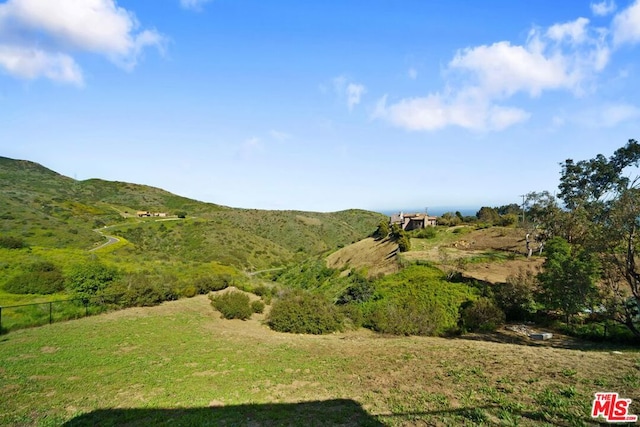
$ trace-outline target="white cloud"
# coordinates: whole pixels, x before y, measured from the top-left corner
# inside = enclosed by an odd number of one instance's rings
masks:
[[[29,79],[33,79],[42,76],[58,82],[67,83],[71,83],[80,86],[83,84],[83,77],[82,72],[79,67],[70,56],[63,54],[50,54],[38,49],[26,49],[0,45],[0,66],[7,70],[10,74],[20,76]]]
[[[627,104],[618,104],[614,105],[607,105],[601,110],[599,123],[603,126],[608,127],[612,127],[629,120],[636,120],[640,118],[640,108]]]
[[[366,93],[366,89],[363,85],[359,84],[349,83],[346,89],[347,99],[347,104],[350,111],[354,108],[354,106],[359,104],[361,100],[362,94]]]
[[[408,71],[408,76],[411,80],[415,80],[416,79],[418,75],[418,71],[415,68],[411,67]]]
[[[468,99],[464,94],[451,99],[447,99],[439,94],[432,94],[427,96],[402,100],[389,106],[386,105],[387,96],[378,101],[374,114],[374,118],[383,118],[395,125],[408,130],[417,131],[432,131],[439,130],[452,125],[474,130],[487,131],[496,131],[501,130],[520,122],[526,121],[530,116],[526,111],[516,108],[490,104],[481,100]]]
[[[614,45],[617,46],[626,43],[635,43],[640,42],[640,0],[636,0],[631,6],[617,14],[614,18],[612,23],[613,41]]]
[[[165,38],[155,30],[139,30],[140,25],[133,13],[117,6],[114,0],[58,0],[54,1],[32,0],[9,0],[0,6],[0,46],[23,58],[33,57],[33,53],[39,51],[41,57],[51,59],[47,61],[40,61],[41,66],[37,68],[9,67],[3,62],[4,68],[10,73],[19,77],[30,79],[44,77],[60,81],[76,82],[77,78],[56,78],[61,63],[67,64],[63,69],[75,68],[75,74],[79,73],[79,67],[71,56],[74,52],[82,51],[103,55],[119,66],[129,70],[135,66],[140,55],[145,47],[154,46],[162,50]],[[70,67],[70,62],[76,66]]]
[[[613,0],[608,1],[607,0],[597,3],[591,3],[590,7],[593,14],[597,16],[605,16],[615,11],[616,5]]]
[[[505,105],[505,101],[517,94],[525,94],[531,97],[539,97],[544,91],[567,90],[577,95],[583,94],[590,82],[609,62],[610,50],[606,42],[607,31],[590,27],[588,18],[579,18],[573,21],[554,25],[543,31],[536,29],[531,29],[526,43],[519,45],[504,41],[459,50],[445,68],[446,89],[420,97],[401,99],[387,106],[387,97],[380,100],[373,117],[385,119],[397,126],[410,130],[435,130],[450,126],[456,126],[473,130],[501,130],[528,119],[531,114],[521,108]]]
[[[239,150],[239,154],[242,158],[247,159],[253,157],[258,154],[264,151],[264,145],[261,140],[261,139],[256,137],[252,137],[244,141],[240,146]]]
[[[588,37],[587,28],[590,21],[586,18],[581,17],[574,21],[561,24],[552,25],[547,31],[546,35],[551,39],[560,42],[567,40],[571,43],[578,44],[583,43]]]
[[[201,10],[203,5],[212,0],[180,0],[180,3],[183,8],[188,9],[194,10],[198,11]]]
[[[292,136],[288,133],[276,130],[272,130],[268,133],[271,137],[279,142],[285,142],[291,139]]]
[[[346,98],[346,101],[349,111],[352,111],[354,107],[360,103],[362,97],[366,92],[366,87],[360,83],[351,82],[343,75],[333,78],[332,82],[334,89],[340,98]]]

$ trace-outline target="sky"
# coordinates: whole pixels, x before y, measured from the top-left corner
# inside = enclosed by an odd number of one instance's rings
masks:
[[[494,206],[523,202],[521,195],[533,191],[557,191],[561,161],[589,159],[600,153],[609,156],[630,139],[640,139],[640,1],[538,0],[534,2],[437,0],[270,0],[0,0],[0,156],[34,161],[77,180],[96,178],[155,186],[186,197],[234,207],[328,211],[356,208],[383,210]]]

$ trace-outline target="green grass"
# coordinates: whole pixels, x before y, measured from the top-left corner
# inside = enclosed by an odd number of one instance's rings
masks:
[[[272,332],[256,320],[232,321],[222,320],[202,296],[153,308],[133,309],[43,327],[16,331],[0,337],[0,391],[0,425],[58,425],[73,420],[72,425],[347,425],[474,425],[478,423],[513,425],[581,425],[590,423],[589,410],[593,394],[602,388],[589,380],[596,375],[607,378],[607,387],[634,401],[631,412],[640,413],[637,377],[632,374],[638,359],[638,351],[619,354],[522,346],[455,339],[410,337],[387,338],[360,331],[324,336],[291,335]]]

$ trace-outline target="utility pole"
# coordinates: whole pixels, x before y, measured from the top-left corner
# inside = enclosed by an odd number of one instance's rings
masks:
[[[524,194],[519,196],[522,197],[522,221],[524,225],[525,219],[525,199],[526,195]]]

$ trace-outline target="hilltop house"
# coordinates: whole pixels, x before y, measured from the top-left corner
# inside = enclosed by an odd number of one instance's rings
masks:
[[[160,212],[139,211],[137,213],[138,218],[139,217],[167,217],[167,213],[161,212]]]
[[[408,231],[425,228],[429,226],[437,226],[437,217],[419,213],[413,214],[403,214],[401,211],[399,214],[395,214],[390,217],[390,225],[396,224],[400,226],[403,230]]]

